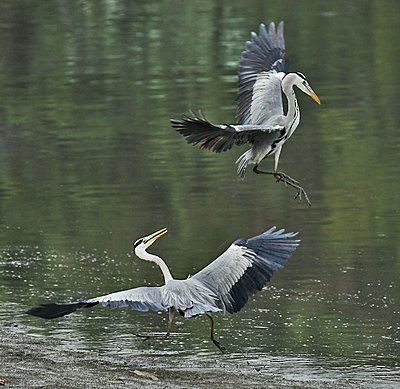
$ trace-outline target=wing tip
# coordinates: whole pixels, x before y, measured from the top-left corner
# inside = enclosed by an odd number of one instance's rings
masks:
[[[263,233],[264,234],[272,234],[278,236],[279,234],[279,236],[283,235],[293,237],[298,235],[299,233],[298,231],[286,232],[287,231],[283,228],[282,228],[278,230],[276,226],[274,226],[272,227]]]
[[[46,319],[52,319],[64,316],[74,312],[78,309],[83,308],[89,308],[94,306],[98,304],[97,300],[92,302],[85,301],[81,301],[82,302],[60,304],[54,303],[45,303],[27,310],[25,313],[29,315]]]
[[[277,230],[277,226],[273,226],[269,228],[269,229],[258,235],[247,238],[247,239],[243,238],[237,239],[233,244],[240,246],[247,246],[250,241],[254,242],[260,240],[266,242],[270,242],[271,244],[276,243],[282,244],[287,246],[298,247],[301,241],[300,239],[291,239],[297,236],[300,232],[286,232],[284,228]]]

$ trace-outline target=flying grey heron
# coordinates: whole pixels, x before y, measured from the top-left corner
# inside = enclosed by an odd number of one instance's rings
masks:
[[[165,285],[155,287],[140,287],[109,294],[102,296],[69,303],[56,303],[44,304],[26,311],[31,315],[47,319],[57,318],[71,313],[82,308],[89,308],[96,305],[114,307],[130,307],[138,311],[169,311],[169,318],[166,336],[170,334],[174,313],[178,312],[185,317],[191,317],[203,314],[207,315],[211,323],[211,340],[223,352],[224,348],[214,337],[214,322],[211,313],[236,313],[247,303],[249,296],[262,289],[271,278],[274,271],[282,267],[299,244],[299,240],[292,239],[298,233],[286,232],[282,229],[277,231],[274,226],[267,231],[257,236],[247,239],[237,239],[229,248],[210,264],[194,275],[183,280],[177,280],[173,278],[167,265],[161,258],[146,251],[157,239],[166,233],[168,229],[164,228],[135,242],[133,252],[141,259],[156,263],[160,268],[164,277]]]
[[[299,183],[284,173],[278,171],[278,163],[283,144],[290,138],[300,122],[300,110],[294,90],[295,85],[303,92],[310,96],[320,105],[319,99],[302,73],[286,73],[288,68],[288,60],[286,56],[283,20],[276,30],[274,22],[270,23],[268,33],[264,24],[260,24],[258,35],[252,31],[251,40],[246,42],[245,49],[242,53],[238,73],[239,79],[237,99],[236,124],[214,124],[206,120],[201,112],[192,112],[192,117],[185,116],[181,119],[171,119],[171,125],[186,138],[187,143],[198,145],[203,149],[207,149],[219,153],[229,150],[235,145],[250,143],[253,146],[236,160],[238,177],[244,178],[248,164],[254,164],[253,172],[260,174],[272,174],[276,179],[297,189],[295,199],[305,197],[309,205],[311,204],[306,193]],[[259,171],[258,166],[263,159],[272,154],[276,157],[273,172]],[[283,113],[282,91],[287,99],[287,114]]]

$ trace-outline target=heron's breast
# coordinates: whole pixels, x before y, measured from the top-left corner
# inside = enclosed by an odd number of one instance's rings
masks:
[[[256,164],[260,162],[268,156],[274,154],[281,144],[282,144],[287,140],[286,134],[287,134],[285,129],[272,133],[268,134],[270,136],[267,136],[263,139],[254,144],[253,149],[253,158]]]

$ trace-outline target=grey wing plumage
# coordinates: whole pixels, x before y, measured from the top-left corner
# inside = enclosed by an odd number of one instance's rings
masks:
[[[181,119],[171,119],[171,124],[179,133],[183,135],[189,144],[199,145],[203,149],[207,149],[219,153],[229,150],[235,145],[241,145],[247,143],[253,143],[255,139],[263,133],[268,133],[280,130],[284,127],[279,123],[272,125],[254,125],[250,124],[244,125],[216,124],[211,123],[199,112],[192,112],[193,117],[185,116]]]
[[[287,233],[283,230],[276,231],[275,226],[260,235],[247,239],[241,239],[237,240],[221,255],[214,261],[199,272],[194,275],[191,279],[201,282],[217,296],[225,311],[232,313],[237,312],[247,303],[249,296],[262,289],[271,278],[273,273],[284,265],[298,245],[300,240],[290,239],[297,235],[297,233]]]
[[[140,287],[94,298],[82,300],[77,302],[67,303],[57,303],[43,304],[27,311],[28,314],[40,317],[47,319],[51,319],[63,316],[82,308],[89,308],[96,305],[105,306],[110,306],[111,308],[122,307],[130,307],[139,311],[162,311],[168,309],[168,304],[163,298],[161,290],[164,287]]]
[[[112,308],[123,307],[130,307],[138,311],[146,312],[147,311],[161,311],[166,310],[170,307],[163,297],[162,287],[140,287],[113,293],[84,301],[89,303],[93,302],[97,302],[101,307],[108,306]]]
[[[273,21],[269,26],[268,33],[264,24],[260,24],[258,36],[254,31],[251,35],[251,41],[247,41],[245,45],[245,49],[242,53],[238,71],[239,81],[236,118],[238,124],[259,124],[266,123],[273,115],[282,115],[283,111],[281,91],[281,81],[288,68],[288,62],[286,55],[283,29],[285,24],[281,21],[276,29]]]
[[[185,116],[181,120],[175,119],[171,119],[171,124],[179,133],[183,135],[188,143],[198,145],[203,149],[208,149],[218,153],[226,151],[230,149],[235,145],[240,145],[253,141],[253,134],[246,132],[238,132],[233,126],[227,125],[218,125],[208,122],[200,112],[192,112],[193,117]]]

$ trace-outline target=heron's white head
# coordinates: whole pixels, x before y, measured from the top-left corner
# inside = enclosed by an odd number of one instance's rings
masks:
[[[302,73],[298,72],[294,73],[290,73],[286,74],[282,81],[282,86],[286,85],[290,85],[291,86],[295,85],[302,91],[306,94],[310,96],[313,100],[319,104],[321,104],[320,100],[309,84],[305,77]]]
[[[146,256],[142,255],[146,252],[146,249],[152,245],[156,240],[162,236],[167,233],[167,228],[163,228],[163,229],[157,231],[147,236],[140,238],[136,240],[133,246],[133,250],[134,252],[139,258],[146,259]]]

